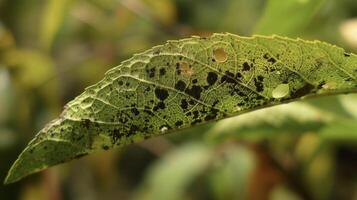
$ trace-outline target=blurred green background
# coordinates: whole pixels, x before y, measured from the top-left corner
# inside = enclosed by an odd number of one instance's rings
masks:
[[[0,199],[43,200],[85,200],[108,199],[161,200],[201,199],[208,200],[252,199],[287,200],[310,199],[322,200],[333,199],[357,199],[357,95],[344,95],[336,97],[327,97],[269,108],[177,133],[152,139],[108,152],[102,152],[65,164],[54,167],[10,185],[0,185]],[[246,36],[254,34],[276,34],[313,40],[318,39],[338,45],[351,52],[357,52],[357,0],[130,0],[0,0],[0,180],[3,180],[10,166],[31,138],[50,120],[58,116],[64,104],[82,92],[84,88],[99,81],[107,70],[134,54],[171,39],[177,39],[194,35],[207,36],[214,32],[229,32]]]

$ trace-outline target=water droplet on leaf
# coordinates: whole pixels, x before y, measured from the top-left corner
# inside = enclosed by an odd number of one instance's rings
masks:
[[[290,89],[288,84],[281,84],[277,86],[272,92],[273,99],[274,98],[282,98],[288,95],[289,93],[289,91]]]

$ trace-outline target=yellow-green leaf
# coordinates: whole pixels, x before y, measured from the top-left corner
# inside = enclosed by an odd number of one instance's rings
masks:
[[[163,45],[154,47],[146,52],[136,55],[107,72],[103,80],[88,88],[80,96],[68,103],[60,117],[51,122],[30,142],[9,171],[6,183],[17,181],[23,177],[51,166],[103,149],[109,149],[178,130],[248,112],[261,108],[289,102],[309,97],[357,92],[357,55],[346,53],[343,49],[318,41],[311,42],[299,39],[295,40],[276,36],[270,37],[259,36],[251,37],[241,37],[231,34],[216,34],[207,38],[196,37],[175,41],[170,41]],[[288,91],[276,98],[273,93],[278,86]]]

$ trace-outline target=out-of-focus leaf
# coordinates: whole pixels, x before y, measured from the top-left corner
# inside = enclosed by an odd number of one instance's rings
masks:
[[[150,12],[161,24],[166,25],[171,25],[175,22],[176,18],[176,11],[175,6],[173,0],[135,0],[139,2],[141,1],[148,6],[148,12]]]
[[[21,111],[28,109],[30,104],[31,98],[26,92],[31,91],[38,91],[41,96],[45,101],[43,107],[48,106],[54,113],[58,112],[59,106],[58,90],[57,79],[55,79],[55,72],[53,60],[48,55],[35,50],[29,49],[11,49],[13,50],[6,51],[3,56],[3,60],[6,65],[9,69],[12,75],[12,78],[15,84],[14,85],[20,92],[17,94],[19,99],[17,100]]]
[[[73,0],[48,0],[44,11],[42,19],[43,19],[41,33],[40,39],[41,39],[42,46],[46,49],[52,48],[51,47],[53,42],[55,38],[55,37],[59,30],[64,18],[66,15],[68,11],[69,6],[72,1]]]
[[[269,200],[302,200],[299,196],[288,189],[289,188],[283,185],[280,185],[275,187],[274,188],[269,197]]]
[[[290,104],[258,110],[253,112],[227,119],[218,122],[207,132],[206,137],[207,140],[216,142],[226,138],[241,138],[259,140],[276,136],[287,132],[302,133],[309,131],[317,130],[327,123],[332,122],[334,115],[327,113],[307,104],[300,102],[296,102]]]
[[[15,43],[14,39],[12,35],[4,26],[1,22],[0,20],[0,50],[2,50],[2,51],[9,48],[14,46],[15,44]]]
[[[12,130],[4,128],[3,129],[0,125],[0,151],[5,150],[11,147],[16,143],[16,139],[17,139],[15,134]]]
[[[341,101],[342,106],[345,110],[347,112],[355,118],[357,119],[357,103],[356,105],[357,99],[357,95],[355,94],[350,94],[348,95],[344,95],[339,97],[340,103]]]
[[[256,23],[259,19],[261,10],[263,9],[263,4],[264,0],[235,0],[227,2],[226,9],[220,12],[219,22],[217,25],[220,30],[237,33],[244,35],[250,35],[252,32]],[[216,10],[216,7],[213,9]]]
[[[294,156],[298,162],[303,164],[301,165],[305,165],[307,164],[311,161],[319,150],[322,145],[321,137],[317,134],[314,133],[316,132],[309,132],[302,135],[297,142],[295,149]]]
[[[163,200],[169,199],[172,200],[184,199],[184,192],[196,177],[202,173],[208,166],[213,155],[214,155],[208,147],[200,143],[194,143],[190,144],[186,144],[175,151],[168,154],[149,170],[148,175],[141,189],[135,199],[140,200],[148,199]]]
[[[246,149],[242,147],[236,146],[229,146],[218,159],[213,162],[214,168],[212,172],[210,172],[210,184],[216,200],[237,199],[247,199],[247,188],[249,179],[252,172],[255,166],[254,156],[251,152]]]
[[[344,120],[342,121],[337,121],[326,126],[320,131],[321,137],[326,140],[331,141],[338,141],[352,143],[356,143],[357,141],[357,121],[355,120]]]
[[[27,175],[56,164],[80,157],[101,149],[108,149],[197,125],[267,107],[312,97],[357,92],[357,56],[346,52],[341,48],[317,41],[313,42],[284,38],[276,36],[272,37],[259,36],[253,37],[241,37],[231,34],[216,34],[207,38],[194,37],[176,41],[169,41],[166,45],[157,46],[124,62],[120,65],[108,71],[102,81],[86,89],[86,91],[68,104],[59,118],[51,122],[31,141],[10,170],[6,182],[13,182]],[[289,87],[279,87],[283,84]]]
[[[327,97],[319,99],[310,99],[306,101],[306,103],[319,109],[325,112],[326,113],[330,113],[328,114],[333,115],[337,118],[351,118],[352,116],[350,112],[351,111],[346,110],[344,106],[342,104],[339,98],[339,96],[331,96]]]
[[[357,18],[352,18],[354,19],[350,19],[343,22],[340,27],[340,32],[343,38],[347,43],[350,46],[355,49],[357,49],[357,36],[356,38],[357,32]]]
[[[323,140],[324,136],[321,134],[321,130],[319,130],[314,133],[312,132],[304,134],[298,141],[295,150],[295,156],[296,160],[299,165],[301,176],[301,180],[313,198],[314,199],[328,199],[331,195],[333,185],[334,177],[334,154],[333,150],[330,145]],[[323,130],[329,127],[329,125],[325,125],[322,129]],[[333,124],[336,122],[332,122],[329,124]]]
[[[3,68],[1,68],[2,66],[0,65],[0,128],[2,124],[3,123],[10,118],[10,113],[12,105],[12,94],[13,96],[10,86],[10,75],[7,69]]]
[[[268,0],[267,6],[261,19],[256,28],[255,33],[260,34],[278,34],[288,36],[295,36],[302,32],[303,29],[310,23],[311,19],[319,9],[320,7],[326,0],[283,0],[285,1],[277,0]]]
[[[312,195],[313,199],[319,199],[326,200],[330,199],[334,186],[334,178],[335,164],[334,155],[332,149],[327,145],[319,146],[318,150],[314,153],[315,155],[307,165],[303,167],[304,171],[302,179],[304,180],[304,183]]]
[[[208,4],[206,0],[197,0],[193,1],[189,0],[176,0],[179,12],[179,16],[182,21],[187,25],[191,25],[197,31],[202,33],[209,32],[215,32],[226,31],[235,33],[243,35],[250,35],[253,29],[256,22],[259,18],[260,12],[263,8],[263,2],[266,0],[228,0],[210,1]]]
[[[49,78],[54,76],[53,62],[50,57],[41,53],[41,52],[29,49],[15,49],[10,51],[9,51],[4,54],[4,61],[9,68],[15,73],[16,83],[21,85],[25,88],[35,88],[39,87],[46,82]]]

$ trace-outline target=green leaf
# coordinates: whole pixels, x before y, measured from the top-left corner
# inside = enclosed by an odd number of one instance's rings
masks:
[[[210,172],[209,177],[209,182],[211,186],[211,190],[215,197],[214,199],[220,200],[229,199],[247,199],[248,183],[251,176],[254,171],[256,162],[254,158],[254,154],[249,150],[235,144],[233,145],[227,145],[225,150],[218,155],[221,159],[216,159],[214,163],[214,169]]]
[[[263,15],[258,23],[256,28],[255,33],[260,34],[279,34],[289,36],[293,36],[297,34],[302,32],[309,24],[314,16],[321,6],[326,0],[283,0],[285,1],[277,0],[269,0],[266,7]]]
[[[40,40],[41,38],[41,44],[46,50],[50,49],[55,38],[68,11],[69,6],[72,1],[73,0],[63,0],[59,1],[55,0],[48,0],[43,15],[43,19]]]
[[[324,112],[308,104],[300,102],[294,102],[294,103],[277,106],[259,110],[242,115],[219,121],[206,133],[206,139],[210,142],[216,143],[228,139],[239,139],[260,140],[270,138],[274,139],[274,137],[287,133],[294,134],[301,134],[305,132],[319,130],[322,126],[335,120],[334,116],[329,113]],[[320,99],[326,99],[325,97]]]
[[[357,131],[356,133],[357,125],[357,121],[355,120],[344,120],[342,121],[337,121],[328,125],[321,130],[320,133],[322,138],[328,141],[343,142],[351,143],[352,144],[356,144],[357,140]]]
[[[194,37],[176,41],[170,41],[164,45],[155,47],[124,62],[120,65],[108,71],[102,81],[88,88],[79,96],[68,104],[59,118],[54,120],[38,133],[21,154],[10,170],[5,183],[17,181],[23,177],[46,168],[102,149],[106,150],[117,146],[121,146],[152,137],[216,120],[226,118],[262,108],[311,97],[357,92],[357,55],[347,54],[343,49],[318,41],[313,42],[284,38],[276,36],[270,37],[259,36],[251,37],[241,37],[231,34],[216,34],[207,38]],[[274,99],[272,92],[281,84],[289,84],[289,92]]]
[[[183,199],[185,191],[194,180],[198,176],[207,168],[214,155],[209,147],[200,143],[190,143],[168,154],[151,168],[147,174],[148,175],[135,198],[136,200],[143,199],[169,199],[174,200]],[[168,180],[170,180],[168,185]]]

